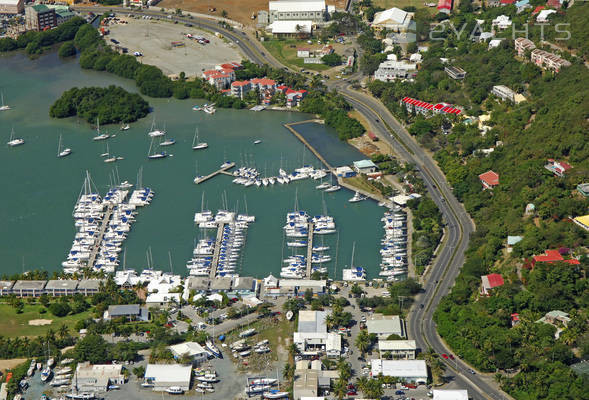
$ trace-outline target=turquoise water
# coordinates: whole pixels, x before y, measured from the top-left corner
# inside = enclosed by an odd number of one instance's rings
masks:
[[[356,241],[355,264],[365,266],[373,278],[378,272],[382,209],[370,201],[354,204],[347,203],[352,194],[344,190],[329,194],[315,190],[318,181],[308,180],[270,187],[245,187],[233,184],[230,177],[220,175],[198,186],[193,183],[195,173],[205,175],[217,169],[224,160],[234,160],[239,165],[246,161],[269,175],[276,175],[281,165],[288,171],[305,164],[321,165],[319,161],[281,124],[309,119],[309,115],[293,112],[230,110],[219,109],[214,115],[191,111],[191,100],[157,99],[147,98],[154,111],[150,116],[133,124],[130,130],[120,134],[117,126],[107,126],[102,130],[117,134],[116,138],[108,140],[110,152],[126,158],[114,164],[105,164],[99,154],[105,152],[105,142],[92,142],[94,132],[89,124],[74,118],[59,120],[48,118],[50,104],[65,90],[75,86],[116,84],[136,93],[134,83],[109,74],[82,70],[76,60],[62,61],[53,53],[32,61],[19,53],[0,57],[0,88],[12,110],[0,113],[0,136],[2,143],[8,142],[11,126],[27,143],[17,148],[0,147],[0,180],[2,187],[0,206],[0,273],[10,273],[37,268],[59,270],[73,239],[74,229],[71,213],[87,169],[101,193],[106,192],[115,165],[122,180],[135,182],[138,169],[143,165],[143,183],[157,192],[152,204],[141,209],[125,244],[127,267],[142,269],[146,266],[146,250],[151,247],[155,267],[170,270],[167,252],[171,252],[173,272],[185,274],[185,261],[191,257],[194,240],[200,235],[193,223],[194,212],[200,210],[203,191],[206,207],[214,211],[223,207],[225,197],[229,208],[244,211],[244,202],[257,221],[250,225],[240,273],[261,277],[280,271],[282,255],[290,254],[283,246],[282,228],[286,213],[293,208],[297,194],[299,208],[314,214],[322,212],[324,203],[329,214],[336,219],[339,235],[339,250],[336,257],[336,234],[324,238],[332,247],[330,253],[334,259],[328,266],[332,277],[341,277],[341,269],[351,261],[352,245]],[[300,130],[321,150],[329,150],[325,157],[335,166],[363,158],[359,152],[339,140],[331,129],[315,124],[304,124]],[[159,126],[164,126],[177,143],[166,150],[174,156],[161,160],[146,159],[150,142],[147,134],[154,116]],[[72,148],[74,154],[61,160],[56,157],[59,134],[66,146]],[[208,142],[209,149],[197,151],[191,149],[195,127],[199,128],[200,140]],[[255,139],[263,140],[261,145],[252,144]]]

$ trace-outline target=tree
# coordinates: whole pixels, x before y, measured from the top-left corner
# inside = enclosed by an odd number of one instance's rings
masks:
[[[58,330],[58,334],[61,339],[64,339],[70,336],[69,333],[69,327],[64,323],[62,323],[59,328]]]
[[[222,10],[221,15],[223,18],[227,18],[228,16],[228,14],[226,10]]]
[[[325,64],[329,66],[336,66],[341,64],[342,62],[342,57],[335,53],[331,53],[333,54],[324,55],[321,60]]]
[[[99,335],[93,334],[89,334],[77,343],[73,350],[73,357],[78,362],[88,361],[93,364],[104,363],[113,359],[110,355],[108,343]]]
[[[354,284],[351,288],[351,293],[356,297],[360,297],[363,293],[364,295],[364,290],[357,284],[359,283],[354,283]]]
[[[288,381],[289,381],[294,377],[295,369],[294,365],[288,362],[289,363],[285,363],[282,373],[284,379]]]
[[[143,366],[139,366],[134,368],[133,368],[132,372],[137,378],[141,379],[144,377],[145,373],[145,367]]]
[[[352,371],[351,366],[342,356],[338,360],[337,364],[337,368],[339,375],[339,379],[345,381],[343,382],[347,382],[352,375]]]
[[[51,313],[57,317],[63,317],[70,313],[71,309],[68,303],[56,302],[51,304],[48,308]]]
[[[67,41],[62,44],[59,49],[58,53],[59,57],[63,57],[62,58],[74,56],[76,53],[76,48],[73,42],[74,41]]]
[[[334,395],[339,399],[337,400],[341,400],[346,396],[347,392],[347,380],[341,379],[341,378],[336,381],[333,390]]]
[[[356,338],[355,343],[356,346],[361,353],[363,360],[365,355],[365,354],[368,349],[370,346],[370,339],[367,331],[363,329],[360,332]]]

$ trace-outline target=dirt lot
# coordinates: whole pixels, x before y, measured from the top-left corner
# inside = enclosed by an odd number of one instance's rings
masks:
[[[0,360],[0,371],[6,371],[7,369],[11,369],[21,364],[27,360],[28,359],[21,358],[17,358],[15,359],[8,359]]]
[[[240,62],[243,58],[236,45],[215,37],[212,32],[206,32],[182,25],[169,22],[128,18],[128,24],[117,24],[109,26],[110,32],[106,40],[115,39],[119,41],[120,45],[129,49],[129,55],[137,51],[142,53],[141,61],[146,64],[154,65],[160,68],[166,74],[177,74],[183,71],[188,76],[200,76],[203,70],[214,68],[218,64],[229,62]],[[210,40],[209,44],[203,45],[184,36],[188,33],[203,36]],[[172,47],[171,42],[184,42],[184,47]]]
[[[253,13],[256,17],[259,10],[268,10],[268,0],[164,0],[155,7],[160,7],[172,9],[179,8],[183,10],[218,16],[220,16],[224,9],[227,13],[227,18],[233,19],[246,25],[255,25],[256,21],[251,19]],[[344,8],[346,0],[328,0],[327,5],[335,5],[339,8]],[[215,9],[214,12],[209,10]]]

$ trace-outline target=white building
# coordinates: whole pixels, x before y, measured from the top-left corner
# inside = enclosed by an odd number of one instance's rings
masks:
[[[169,347],[175,358],[180,358],[185,355],[186,355],[192,359],[194,364],[199,364],[207,360],[209,356],[209,352],[206,350],[199,344],[195,342],[184,342]]]
[[[185,391],[189,391],[192,371],[192,366],[188,366],[173,364],[148,364],[145,373],[145,383],[153,385],[153,391],[163,391],[172,386],[177,386],[181,388]]]
[[[512,26],[512,22],[508,16],[504,15],[500,15],[492,21],[492,26],[503,30],[508,28]]]
[[[393,359],[402,359],[411,360],[415,359],[416,349],[417,349],[415,340],[378,340],[378,348],[381,359],[385,353],[390,353]]]
[[[269,21],[271,24],[276,21],[309,20],[316,22],[321,22],[325,21],[327,13],[327,8],[324,0],[281,0],[277,1],[269,1]]]
[[[403,79],[415,77],[417,73],[417,63],[409,63],[403,60],[401,61],[397,61],[387,60],[380,64],[378,70],[374,74],[374,79],[386,82],[392,80],[400,78]]]
[[[489,41],[488,50],[499,47],[503,39],[493,39]]]
[[[556,10],[549,9],[547,10],[541,10],[536,19],[536,21],[539,23],[545,23],[549,22],[548,17],[552,14],[556,13]]]
[[[413,17],[413,13],[409,13],[395,7],[390,9],[380,12],[375,13],[373,22],[372,23],[372,27],[378,30],[386,29],[391,30],[397,32],[406,32],[408,28]]]
[[[113,364],[111,365],[93,365],[88,362],[77,364],[77,366],[73,380],[73,384],[80,392],[106,392],[109,385],[120,385],[125,383],[125,378],[122,372],[122,365]]]
[[[381,314],[374,314],[370,319],[366,321],[367,330],[371,334],[373,333],[377,335],[379,339],[386,340],[390,335],[395,334],[401,337],[405,337],[405,332],[404,321],[400,319],[398,315],[393,316],[389,316]]]
[[[329,312],[325,311],[316,311],[300,310],[298,317],[298,326],[297,331],[293,335],[293,340],[303,355],[315,355],[324,352],[330,357],[336,358],[340,356],[341,352],[341,336],[336,333],[327,333],[326,319]]]
[[[0,0],[0,14],[4,14],[9,15],[19,14],[23,13],[24,9],[24,0]]]
[[[270,31],[274,37],[306,37],[311,36],[312,32],[312,24],[313,24],[311,20],[277,20],[267,26],[266,29]]]
[[[396,377],[402,379],[407,382],[413,382],[419,384],[426,384],[428,375],[427,372],[427,366],[425,360],[393,360],[373,359],[371,365],[372,369],[371,370],[372,377],[376,377],[381,374],[384,376]]]
[[[433,389],[433,400],[468,400],[468,394],[467,390],[441,390]]]

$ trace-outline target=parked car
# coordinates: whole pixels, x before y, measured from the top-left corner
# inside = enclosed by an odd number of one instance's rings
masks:
[[[443,353],[441,355],[444,359],[448,359],[449,358],[447,354]]]
[[[450,359],[454,360],[455,358],[451,353],[449,356]]]
[[[401,390],[397,390],[395,393],[395,395],[404,395],[405,393],[405,392]]]

